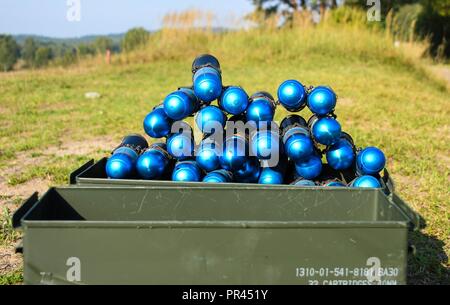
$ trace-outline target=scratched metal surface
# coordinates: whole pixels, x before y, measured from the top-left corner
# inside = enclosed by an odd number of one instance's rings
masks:
[[[397,206],[388,199],[380,190],[346,189],[333,189],[273,188],[251,187],[236,189],[229,187],[207,187],[200,189],[194,189],[182,186],[166,188],[122,188],[112,187],[108,188],[80,187],[75,188],[65,187],[55,188],[44,197],[42,207],[46,206],[45,201],[49,202],[47,210],[35,216],[41,220],[63,220],[69,210],[79,215],[80,219],[91,221],[239,221],[275,221],[279,222],[334,221],[360,222],[407,221]]]
[[[367,267],[369,259],[379,260],[384,268],[395,271],[395,275],[381,276],[383,283],[405,284],[406,278],[407,236],[409,219],[390,196],[386,196],[380,189],[306,189],[277,186],[273,187],[249,186],[237,189],[230,186],[191,188],[185,186],[173,187],[78,187],[54,187],[33,204],[22,220],[24,235],[24,279],[27,284],[305,284],[314,283],[325,284],[333,281],[365,283],[366,277],[352,272]],[[80,261],[80,281],[72,281],[68,260],[75,258]],[[306,269],[327,272],[304,276],[302,270]],[[347,270],[343,275],[330,274],[331,270]]]

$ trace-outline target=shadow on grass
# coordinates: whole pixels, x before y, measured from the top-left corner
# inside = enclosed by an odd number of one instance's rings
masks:
[[[430,235],[418,231],[416,232],[411,232],[409,238],[409,243],[414,246],[414,251],[408,255],[408,284],[417,285],[429,284],[440,285],[450,285],[450,269],[448,266],[448,257],[444,249],[445,243],[442,241]],[[421,217],[421,229],[425,228],[426,224],[425,220]]]

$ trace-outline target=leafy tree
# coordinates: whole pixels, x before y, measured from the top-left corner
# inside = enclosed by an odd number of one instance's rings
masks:
[[[423,0],[423,9],[418,18],[416,25],[416,29],[420,36],[424,38],[428,38],[430,41],[429,53],[435,57],[450,57],[450,0]]]
[[[85,56],[90,55],[94,55],[96,50],[94,50],[96,49],[89,44],[81,43],[77,46],[77,51],[78,55],[82,57]]]
[[[0,69],[6,72],[11,70],[18,59],[20,55],[20,49],[18,45],[14,39],[9,35],[0,35]]]
[[[28,37],[25,41],[22,49],[22,53],[21,56],[24,60],[28,67],[33,67],[34,65],[36,51],[38,46],[34,39],[32,37]]]
[[[113,43],[112,39],[105,37],[97,37],[93,44],[95,49],[98,53],[103,54],[109,49],[110,51],[113,47]]]
[[[149,36],[149,32],[147,31],[143,28],[133,28],[126,33],[122,41],[122,49],[127,52],[142,46],[146,44],[148,40]]]
[[[52,59],[53,55],[51,48],[47,47],[40,47],[36,50],[35,59],[35,63],[36,67],[42,67],[47,66],[50,60]]]
[[[450,16],[450,0],[428,0],[424,1],[426,5],[428,4],[436,14],[440,15],[438,16],[446,17]]]
[[[264,11],[266,15],[270,15],[278,12],[279,13],[286,15],[293,13],[294,11],[305,10],[309,8],[320,7],[325,7],[334,8],[338,6],[338,0],[283,0],[251,0],[255,6],[257,11]]]
[[[68,66],[75,63],[77,61],[77,57],[76,56],[77,52],[75,48],[73,48],[71,49],[66,51],[64,55],[61,58],[61,65],[64,66]]]

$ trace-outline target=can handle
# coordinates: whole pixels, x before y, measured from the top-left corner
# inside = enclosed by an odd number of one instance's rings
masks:
[[[76,184],[76,177],[86,170],[94,164],[94,160],[92,159],[88,161],[79,168],[72,172],[69,177],[69,181],[71,185]]]
[[[35,204],[38,200],[38,192],[34,192],[16,211],[13,215],[12,220],[13,229],[14,228],[16,229],[21,227],[21,221],[22,219]]]
[[[21,239],[16,243],[15,248],[15,253],[22,253],[23,255],[23,239]]]

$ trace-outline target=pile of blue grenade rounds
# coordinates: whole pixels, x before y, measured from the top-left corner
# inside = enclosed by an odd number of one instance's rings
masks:
[[[384,187],[380,174],[385,167],[385,155],[377,147],[356,148],[350,135],[342,131],[334,113],[337,97],[331,88],[324,86],[306,87],[296,80],[286,80],[278,88],[277,101],[267,92],[262,91],[249,96],[240,86],[223,86],[220,65],[214,56],[207,54],[196,57],[192,65],[193,87],[183,87],[169,94],[161,105],[156,106],[145,118],[143,123],[146,134],[153,138],[164,138],[164,142],[149,145],[143,136],[136,134],[126,136],[107,161],[106,174],[109,178],[120,179],[170,180],[186,182],[288,184],[307,187],[318,186],[338,187],[343,186],[379,188]],[[307,106],[313,114],[308,121],[296,114],[290,114],[282,120],[279,126],[273,121],[276,108],[279,104],[291,113],[297,113]],[[196,145],[191,126],[182,120],[192,115],[202,134],[202,139]],[[255,131],[251,133],[230,127],[231,122],[254,123]],[[270,161],[274,152],[280,155],[275,163]],[[263,121],[269,128],[259,128]],[[210,104],[217,99],[218,106]],[[178,127],[173,129],[175,122]]]

